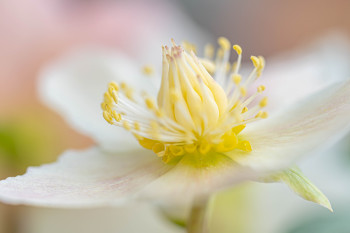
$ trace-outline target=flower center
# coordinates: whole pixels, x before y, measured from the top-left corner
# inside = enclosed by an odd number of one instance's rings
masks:
[[[167,163],[175,158],[187,154],[206,154],[210,152],[225,152],[237,149],[249,152],[253,149],[248,141],[242,139],[239,134],[245,128],[246,124],[267,117],[267,113],[261,110],[267,105],[267,97],[263,97],[257,102],[258,96],[266,89],[262,85],[257,87],[257,91],[253,94],[249,95],[253,82],[261,75],[265,63],[263,57],[250,57],[255,68],[244,81],[239,73],[242,50],[240,46],[234,44],[233,48],[238,55],[237,61],[231,66],[229,60],[231,45],[226,38],[221,37],[217,40],[220,46],[217,50],[214,60],[214,47],[210,45],[205,46],[205,57],[200,59],[196,56],[192,45],[186,42],[182,48],[172,40],[172,48],[162,47],[163,60],[162,65],[162,77],[157,100],[152,99],[149,95],[144,92],[138,95],[125,83],[118,84],[113,82],[110,83],[102,104],[104,118],[111,124],[123,127],[127,130],[132,132],[144,148],[152,150]],[[153,70],[149,67],[144,67],[144,74],[152,75]]]

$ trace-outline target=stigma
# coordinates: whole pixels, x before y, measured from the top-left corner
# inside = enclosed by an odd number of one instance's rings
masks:
[[[240,150],[248,153],[253,150],[251,143],[239,135],[249,123],[269,117],[263,109],[268,105],[268,98],[264,96],[265,86],[254,86],[254,81],[260,77],[265,65],[264,57],[258,56],[251,56],[253,68],[249,75],[245,77],[240,74],[240,69],[242,58],[242,50],[240,46],[231,44],[225,37],[219,37],[216,52],[214,46],[209,44],[204,49],[204,56],[198,58],[195,46],[187,42],[182,45],[177,45],[173,39],[171,47],[162,46],[162,67],[161,80],[157,96],[153,97],[147,92],[135,93],[132,88],[125,83],[110,82],[104,96],[104,100],[101,105],[104,119],[110,124],[122,127],[131,132],[144,148],[151,150],[167,163],[184,155],[202,155],[210,153],[223,153],[234,150]],[[149,76],[153,75],[153,68],[147,66],[143,68],[144,74]],[[235,51],[237,59],[232,65],[229,60],[231,51]]]

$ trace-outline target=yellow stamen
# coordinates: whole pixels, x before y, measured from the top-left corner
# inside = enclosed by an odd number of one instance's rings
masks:
[[[146,75],[150,76],[150,75],[154,74],[154,68],[152,66],[148,65],[147,65],[142,68],[142,72]]]
[[[261,108],[266,107],[268,103],[268,97],[264,97],[260,102],[259,105]]]
[[[233,82],[237,85],[239,85],[241,81],[242,78],[241,75],[237,74],[234,74],[232,77]]]
[[[257,86],[257,91],[251,95],[247,92],[252,89],[252,84],[261,74],[265,66],[265,59],[261,56],[251,56],[254,68],[248,77],[242,77],[239,71],[242,58],[242,48],[236,44],[232,46],[238,55],[237,61],[230,68],[229,58],[231,43],[224,37],[220,37],[218,41],[219,47],[214,58],[215,48],[210,44],[205,47],[205,58],[198,58],[195,54],[196,47],[187,41],[183,42],[183,47],[176,44],[172,39],[172,47],[162,46],[162,75],[160,87],[157,98],[157,102],[145,91],[138,93],[124,82],[120,83],[110,82],[107,90],[104,94],[101,106],[104,119],[110,124],[122,127],[131,132],[143,147],[152,151],[166,163],[173,161],[177,163],[179,156],[193,156],[200,159],[209,156],[239,150],[247,152],[252,151],[252,146],[241,133],[249,122],[267,118],[269,113],[261,110],[269,104],[266,96],[257,102],[256,98],[266,89],[264,85]],[[143,74],[150,75],[155,74],[152,66],[148,65],[142,68]]]
[[[257,89],[258,92],[261,93],[266,89],[264,85],[260,85]]]
[[[231,45],[230,41],[226,38],[225,37],[221,37],[218,39],[218,43],[222,48],[222,49],[226,51],[229,50],[230,50],[231,46]]]
[[[239,56],[240,55],[242,54],[242,48],[238,45],[234,45],[233,48]]]
[[[245,87],[240,87],[240,92],[243,97],[245,97],[247,95],[247,91]]]
[[[259,68],[260,64],[260,59],[259,58],[255,56],[251,56],[251,60],[254,66],[254,67]]]

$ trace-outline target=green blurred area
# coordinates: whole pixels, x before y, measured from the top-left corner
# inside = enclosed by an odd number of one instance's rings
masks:
[[[314,216],[295,224],[295,225],[291,230],[285,233],[350,233],[350,215],[349,206],[347,206],[348,211],[344,209],[335,213],[331,215],[324,215]]]
[[[218,232],[223,233],[233,233],[233,229],[235,233],[251,233],[254,228],[250,221],[252,218],[252,208],[254,204],[251,200],[252,200],[252,195],[254,195],[254,186],[250,183],[245,183],[236,187],[223,192],[217,194],[214,199],[212,211],[211,216],[210,228],[212,233]]]
[[[1,119],[0,124],[0,179],[24,173],[28,166],[34,166],[53,161],[58,154],[62,147],[62,144],[59,140],[60,136],[57,131],[55,125],[51,124],[49,119],[44,115],[39,112],[31,111],[17,115]]]

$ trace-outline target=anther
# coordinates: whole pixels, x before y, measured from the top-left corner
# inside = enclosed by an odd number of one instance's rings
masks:
[[[231,45],[230,41],[226,38],[225,37],[221,37],[219,38],[218,39],[218,43],[222,48],[222,49],[226,51],[230,50]]]
[[[235,50],[238,55],[241,55],[242,51],[242,48],[238,45],[233,45],[233,49]]]
[[[260,101],[259,105],[261,108],[265,107],[268,103],[268,97],[265,97]]]
[[[241,114],[242,112],[242,114],[248,111],[248,108],[246,107],[245,106],[242,110]]]
[[[106,111],[103,111],[103,116],[106,121],[110,124],[113,124],[113,119],[110,113]]]
[[[195,144],[188,144],[184,146],[185,151],[188,153],[190,153],[190,154],[195,152],[197,148],[197,145]]]
[[[240,92],[243,97],[245,97],[247,93],[247,91],[245,87],[240,87]]]
[[[145,101],[145,103],[148,109],[154,109],[155,107],[154,101],[152,99],[148,98],[146,98]]]
[[[138,122],[134,122],[134,129],[138,131],[140,130],[140,124]]]
[[[260,118],[263,113],[264,112],[260,111],[255,115],[255,118]]]
[[[266,89],[264,85],[260,85],[257,89],[258,92],[261,93]]]
[[[119,85],[118,84],[114,82],[110,82],[109,85],[109,86],[113,87],[116,91],[119,91]]]
[[[251,60],[255,68],[259,68],[260,64],[260,62],[259,58],[255,56],[251,56]]]
[[[184,48],[187,52],[191,52],[192,51],[196,53],[196,46],[193,44],[187,41],[183,41],[182,44]]]
[[[122,118],[121,116],[122,115],[116,112],[117,111],[112,111],[111,114],[114,119],[118,122],[120,122]]]
[[[268,117],[268,113],[266,112],[262,112],[261,116],[260,117],[260,118],[265,119]]]
[[[176,156],[180,156],[184,154],[184,152],[185,152],[183,147],[181,146],[174,145],[170,145],[169,147],[169,151],[174,155]]]
[[[231,77],[233,82],[237,85],[241,82],[242,78],[241,75],[237,74],[233,74],[235,75],[231,75],[233,76]]]
[[[210,144],[206,142],[201,142],[203,143],[200,143],[198,151],[202,154],[206,154],[211,150],[211,146]]]
[[[130,129],[131,131],[131,127],[129,123],[130,122],[128,122],[124,120],[122,123],[122,124],[124,128],[125,129],[129,131]]]
[[[258,56],[260,64],[259,69],[262,70],[265,66],[265,60],[263,56]]]
[[[126,90],[128,87],[126,83],[124,82],[123,82],[120,84],[121,88],[121,89]]]
[[[214,46],[211,44],[207,44],[205,47],[204,51],[205,57],[209,59],[213,58],[214,54]]]
[[[157,154],[159,156],[163,155],[162,154],[161,152],[164,152],[165,148],[164,144],[162,143],[155,143],[152,148],[153,152]]]
[[[154,74],[154,68],[152,66],[148,65],[147,65],[142,68],[142,72],[146,75],[150,76],[150,75]]]
[[[252,150],[251,144],[247,141],[243,141],[239,143],[237,147],[237,149],[243,150],[243,151],[247,152],[251,152]]]
[[[239,125],[231,129],[232,133],[235,133],[237,135],[247,126],[244,124],[241,125]]]
[[[113,104],[113,100],[109,93],[110,92],[105,92],[104,95],[104,102],[109,105]]]

